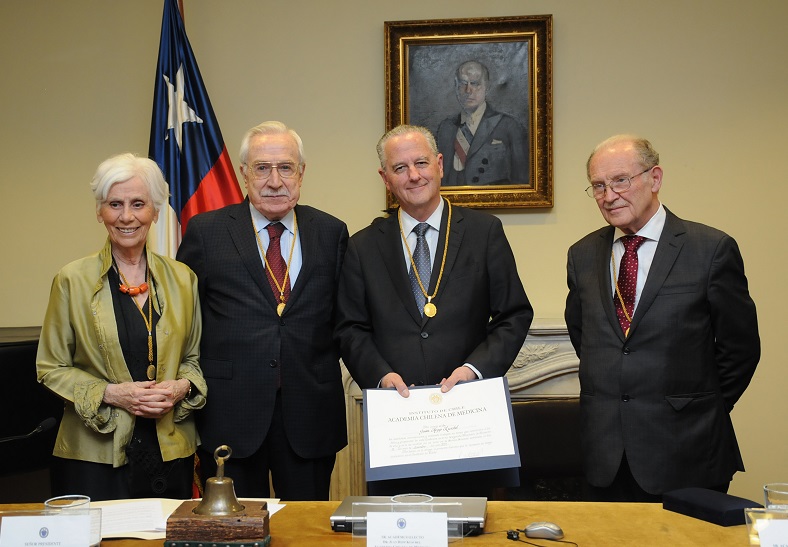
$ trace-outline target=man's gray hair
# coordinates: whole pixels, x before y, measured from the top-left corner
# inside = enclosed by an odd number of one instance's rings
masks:
[[[384,171],[386,167],[385,147],[386,143],[393,137],[401,136],[412,133],[419,133],[424,136],[431,150],[436,157],[438,154],[438,149],[437,144],[433,135],[428,129],[422,126],[412,125],[399,125],[389,131],[381,137],[377,144],[376,148],[381,167]]]
[[[659,165],[659,155],[652,145],[647,139],[631,134],[619,134],[608,138],[597,145],[589,156],[586,163],[587,176],[590,181],[590,164],[594,156],[602,149],[614,144],[621,143],[631,143],[639,156],[643,167],[648,168]]]

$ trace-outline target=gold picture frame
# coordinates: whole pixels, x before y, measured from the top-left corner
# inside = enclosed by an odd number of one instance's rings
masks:
[[[385,53],[386,130],[401,124],[423,125],[435,134],[444,161],[444,177],[441,193],[456,204],[476,208],[548,208],[553,206],[552,125],[552,15],[524,16],[384,22]],[[470,143],[465,164],[456,169],[453,139],[460,121],[460,87],[471,85],[459,79],[460,65],[473,61],[480,70],[486,69],[486,111],[482,119],[490,115],[489,130],[506,132],[498,135],[484,130],[478,142],[479,128]],[[395,206],[396,198],[387,191],[387,209]],[[525,137],[516,136],[522,129]],[[486,152],[483,158],[481,152],[483,146]]]

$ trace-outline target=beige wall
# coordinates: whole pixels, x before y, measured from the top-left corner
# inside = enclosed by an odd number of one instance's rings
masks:
[[[377,175],[374,143],[384,130],[383,21],[537,14],[554,15],[554,209],[499,213],[517,256],[519,271],[539,318],[562,317],[565,294],[565,251],[570,244],[603,223],[594,203],[584,193],[586,156],[595,143],[616,132],[637,132],[650,138],[660,152],[665,172],[662,200],[680,216],[714,225],[735,236],[742,249],[753,296],[758,306],[764,348],[762,362],[752,384],[733,413],[748,472],[735,477],[732,493],[759,500],[761,483],[788,479],[788,455],[786,378],[779,350],[786,299],[785,244],[777,237],[788,232],[782,159],[788,147],[788,35],[785,31],[788,3],[781,0],[663,0],[656,2],[613,0],[498,0],[494,2],[401,0],[394,2],[367,0],[185,0],[186,27],[231,155],[235,161],[241,136],[248,127],[267,119],[280,119],[297,129],[305,140],[308,164],[301,202],[318,206],[346,220],[352,233],[363,227],[384,207],[383,187]],[[0,5],[0,249],[0,326],[40,325],[52,276],[64,263],[97,250],[106,235],[96,220],[88,183],[98,162],[119,151],[147,152],[153,87],[162,11],[162,0],[4,0]]]

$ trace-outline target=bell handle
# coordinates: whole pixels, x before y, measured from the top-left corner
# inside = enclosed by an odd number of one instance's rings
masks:
[[[217,464],[217,468],[216,475],[217,478],[224,478],[224,462],[230,458],[232,454],[232,449],[227,445],[220,445],[214,452],[214,458]],[[223,451],[227,453],[224,455],[220,455]]]

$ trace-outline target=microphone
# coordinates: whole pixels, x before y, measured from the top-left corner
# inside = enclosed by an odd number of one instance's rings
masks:
[[[56,425],[57,421],[54,417],[49,417],[41,422],[34,430],[24,435],[10,436],[11,437],[0,438],[0,443],[16,440],[24,439],[38,434],[46,431],[52,428]]]

